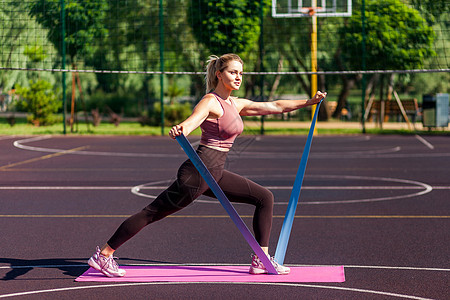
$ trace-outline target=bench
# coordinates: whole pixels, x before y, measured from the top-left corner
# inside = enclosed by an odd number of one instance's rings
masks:
[[[384,121],[388,121],[390,117],[396,117],[396,121],[403,120],[402,112],[396,100],[384,101],[385,107]],[[419,109],[417,99],[408,99],[400,100],[406,114],[412,123],[414,123],[419,112]],[[370,109],[369,117],[375,117],[379,118],[380,114],[380,110],[381,102],[376,100],[374,100]]]

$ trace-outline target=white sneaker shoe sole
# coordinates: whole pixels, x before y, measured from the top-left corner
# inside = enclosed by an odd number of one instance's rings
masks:
[[[124,269],[122,274],[122,272],[117,274],[117,275],[109,273],[106,269],[102,269],[97,263],[93,257],[91,257],[88,262],[88,265],[98,271],[102,273],[108,277],[112,278],[113,277],[121,277],[125,276],[126,273]]]

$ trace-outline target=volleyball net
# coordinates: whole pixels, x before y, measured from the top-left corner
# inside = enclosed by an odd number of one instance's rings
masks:
[[[286,3],[307,7],[307,1],[290,1],[251,0],[247,1],[169,0],[29,0],[22,1],[2,0],[0,4],[0,88],[4,92],[18,84],[27,85],[29,81],[40,78],[59,85],[63,73],[74,72],[84,74],[89,79],[80,81],[87,98],[97,90],[114,93],[120,90],[145,98],[157,99],[161,97],[189,97],[198,98],[204,91],[203,82],[205,62],[210,54],[238,53],[243,59],[246,78],[242,94],[250,98],[272,99],[284,94],[310,94],[312,73],[319,76],[319,89],[340,91],[351,80],[355,88],[360,88],[362,75],[402,74],[398,79],[399,90],[420,92],[449,92],[448,79],[450,68],[449,1],[413,0],[352,0],[352,15],[317,18],[317,64],[314,69],[311,62],[311,17],[273,16],[274,5],[280,11],[288,11]],[[333,2],[337,12],[348,0],[318,0],[317,6]],[[160,85],[161,78],[166,78],[166,85]]]

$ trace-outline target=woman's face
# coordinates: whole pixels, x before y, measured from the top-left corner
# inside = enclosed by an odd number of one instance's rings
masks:
[[[239,90],[240,87],[242,82],[243,69],[243,65],[238,61],[234,60],[229,62],[227,67],[222,71],[224,72],[218,72],[218,76],[219,80],[223,83],[226,88],[233,90]]]

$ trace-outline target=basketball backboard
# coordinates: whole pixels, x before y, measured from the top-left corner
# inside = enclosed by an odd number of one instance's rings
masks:
[[[311,17],[313,2],[316,2],[316,7],[314,10],[315,16],[320,17],[349,17],[352,13],[352,0],[283,0],[272,0],[272,17],[281,18]]]

